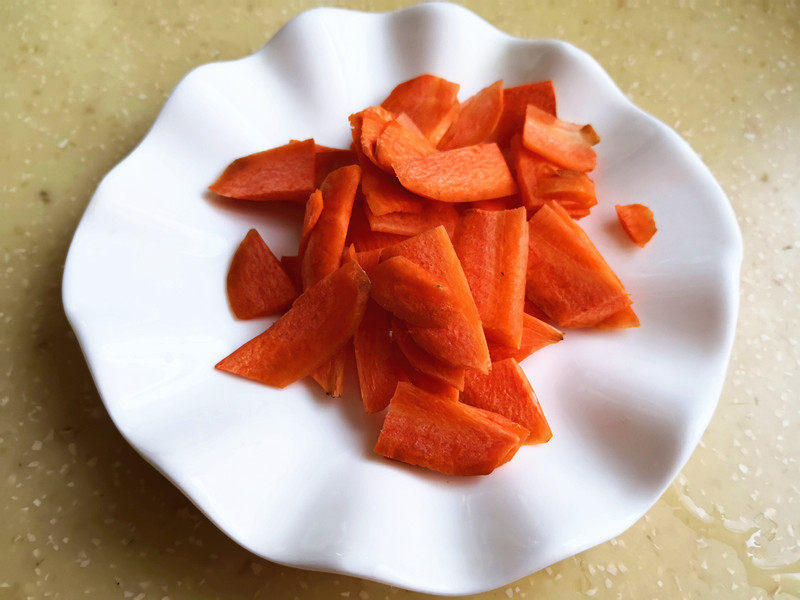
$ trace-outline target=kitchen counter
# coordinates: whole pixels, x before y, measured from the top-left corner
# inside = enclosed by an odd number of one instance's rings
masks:
[[[59,3],[4,1],[0,10],[0,375],[0,600],[27,598],[169,600],[298,598],[303,599],[406,600],[420,595],[349,577],[296,570],[260,560],[231,542],[125,443],[106,414],[60,306],[62,264],[73,231],[100,178],[141,140],[177,80],[197,64],[246,55],[264,43],[291,16],[315,4],[309,1],[155,1],[77,0]],[[686,468],[650,512],[624,535],[480,598],[574,599],[669,598],[791,599],[800,597],[800,382],[800,303],[800,8],[796,2],[682,2],[477,0],[465,4],[503,30],[522,37],[561,37],[594,55],[634,102],[675,128],[704,159],[729,195],[744,235],[740,323],[727,380],[715,418]],[[368,10],[389,10],[404,2],[365,0],[333,4]]]

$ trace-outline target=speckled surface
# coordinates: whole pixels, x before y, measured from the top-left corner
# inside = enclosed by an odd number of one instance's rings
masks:
[[[135,600],[309,598],[406,599],[420,595],[346,577],[295,570],[256,559],[217,531],[168,483],[126,445],[104,411],[60,306],[61,268],[72,232],[99,179],[142,138],[174,84],[192,67],[211,60],[239,57],[260,46],[291,16],[315,3],[295,0],[281,3],[228,0],[224,2],[76,0],[62,3],[6,1],[0,4],[0,405],[0,600],[51,598],[130,598]],[[515,36],[560,37],[591,52],[636,103],[677,129],[705,159],[732,201],[745,239],[740,322],[730,370],[717,413],[690,463],[657,505],[626,534],[482,598],[780,598],[800,598],[800,383],[800,303],[797,292],[800,257],[800,11],[798,3],[683,1],[673,3],[500,0],[465,4]],[[366,0],[341,4],[360,9],[385,10],[405,3]]]

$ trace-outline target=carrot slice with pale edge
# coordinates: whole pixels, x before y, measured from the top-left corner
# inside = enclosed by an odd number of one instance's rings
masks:
[[[509,358],[513,358],[520,362],[538,350],[546,346],[563,340],[564,336],[562,332],[543,321],[529,314],[523,313],[523,325],[522,338],[518,348],[510,347],[490,341],[488,342],[490,354],[493,363]]]
[[[433,144],[437,144],[457,115],[459,110],[457,95],[460,85],[429,74],[424,74],[400,84],[393,89],[381,106],[396,115],[405,114],[414,122],[419,129]]]
[[[281,264],[255,229],[251,229],[237,248],[230,265],[226,281],[227,294],[231,309],[238,319],[250,319],[280,312],[288,308],[297,296],[297,291]]]
[[[524,146],[564,168],[580,171],[592,171],[596,165],[596,154],[592,146],[600,141],[591,126],[583,126],[562,120],[532,105],[528,105],[522,139]]]
[[[596,329],[619,329],[639,327],[641,325],[638,317],[630,305],[611,315],[596,325],[595,326]]]
[[[630,239],[640,247],[644,247],[652,238],[655,234],[657,230],[652,210],[646,206],[641,204],[630,204],[628,205],[616,205],[615,208],[620,223]]]
[[[439,148],[444,150],[478,144],[487,140],[497,126],[503,111],[503,81],[500,80],[481,90],[462,104],[458,115],[438,144]]]
[[[287,312],[263,333],[246,343],[216,365],[217,369],[273,386],[282,388],[310,374],[337,353],[353,335],[361,320],[369,297],[370,283],[367,275],[356,262],[351,261],[301,294]]]
[[[440,225],[446,229],[448,235],[452,237],[459,219],[459,215],[455,207],[451,204],[429,201],[424,203],[422,210],[418,212],[395,212],[378,215],[373,214],[368,204],[365,211],[371,229],[375,231],[408,236],[416,235]]]
[[[426,392],[408,383],[400,382],[390,402],[388,412],[375,448],[376,452],[386,457],[451,475],[480,475],[489,473],[509,460],[528,436],[527,429],[501,416],[458,402]]]

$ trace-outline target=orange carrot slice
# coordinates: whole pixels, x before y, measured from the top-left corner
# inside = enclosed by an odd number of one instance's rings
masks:
[[[597,205],[595,186],[591,179],[583,172],[571,170],[559,170],[542,178],[538,183],[538,195],[543,198],[554,199],[567,208],[566,204],[571,202],[584,207],[591,207]]]
[[[509,358],[513,358],[520,362],[538,350],[546,346],[563,340],[564,336],[562,332],[543,321],[525,312],[523,316],[523,326],[522,337],[519,347],[515,348],[489,341],[489,349],[492,362],[497,362]]]
[[[473,202],[470,204],[471,208],[490,211],[496,211],[513,209],[524,205],[518,193],[514,195],[492,199]]]
[[[387,406],[399,382],[406,380],[405,362],[399,349],[393,341],[390,326],[390,315],[371,299],[367,304],[363,319],[354,336],[354,344],[357,370],[361,394],[362,402],[367,413],[379,412]]]
[[[372,161],[376,163],[375,150],[375,145],[384,128],[394,119],[393,115],[387,110],[379,106],[372,106],[360,112],[350,116],[351,131],[355,145],[362,153]]]
[[[378,165],[386,171],[393,172],[393,165],[397,162],[410,158],[418,158],[436,152],[435,146],[415,127],[411,129],[404,126],[399,120],[395,119],[386,125],[375,144],[375,155]]]
[[[529,222],[530,236],[526,291],[527,296],[562,327],[591,327],[632,303],[622,284],[583,231],[569,216],[565,210],[553,201],[548,201],[533,216]]]
[[[528,227],[525,209],[521,207],[513,210],[498,211],[468,210],[463,213],[455,231],[453,245],[460,260],[481,319],[487,339],[515,348],[519,347],[522,337],[528,246]]]
[[[360,177],[360,168],[354,164],[339,169],[331,173],[322,184],[320,192],[323,199],[323,207],[313,228],[307,236],[307,242],[302,256],[301,276],[305,290],[340,266],[353,204]]]
[[[465,369],[461,367],[455,367],[437,358],[418,346],[413,340],[401,322],[395,319],[392,329],[394,339],[401,351],[412,366],[423,373],[439,379],[460,390],[464,388],[465,374]]]
[[[369,297],[370,283],[366,274],[356,262],[348,262],[299,296],[290,309],[268,329],[242,346],[216,365],[217,369],[273,386],[282,388],[308,375],[338,352],[352,336],[361,320]]]
[[[372,214],[368,204],[365,211],[371,229],[375,231],[408,236],[416,235],[440,225],[444,226],[451,238],[459,218],[458,212],[453,205],[434,201],[424,203],[422,211],[415,213],[395,212],[379,215]]]
[[[382,260],[387,260],[395,256],[402,256],[422,267],[449,289],[456,299],[459,310],[459,318],[453,319],[449,326],[429,327],[411,327],[409,331],[415,342],[428,352],[453,365],[471,368],[486,372],[490,366],[489,354],[479,315],[460,262],[444,227],[440,226],[382,250]]]
[[[543,157],[565,168],[580,171],[592,171],[596,165],[596,155],[592,146],[600,140],[590,125],[583,126],[562,120],[532,105],[527,108],[522,140],[526,148],[539,154]]]
[[[631,306],[628,306],[613,314],[596,325],[595,328],[600,329],[618,329],[638,327],[641,325],[638,317]]]
[[[298,257],[302,257],[308,243],[308,239],[311,233],[318,221],[323,209],[324,200],[322,192],[318,189],[313,192],[309,197],[306,204],[298,252]]]
[[[460,310],[458,299],[448,287],[424,268],[401,255],[388,258],[369,269],[372,286],[371,297],[382,307],[411,325],[422,327],[445,327],[455,319]]]
[[[374,451],[386,457],[451,475],[476,475],[487,474],[510,459],[516,452],[528,434],[527,430],[512,421],[480,409],[431,394],[415,387],[409,383],[401,382],[390,402],[388,412]]]
[[[327,176],[331,172],[345,166],[358,164],[356,153],[351,150],[339,149],[316,145],[315,166],[315,187],[318,188]]]
[[[362,197],[354,206],[348,231],[347,242],[353,244],[357,252],[361,252],[370,250],[386,248],[406,239],[406,237],[387,233],[378,232],[371,229],[365,213],[365,202]]]
[[[352,353],[352,347],[349,341],[335,353],[331,359],[319,367],[311,374],[313,378],[322,388],[328,396],[336,398],[340,397],[343,393],[345,372],[348,355]]]
[[[503,91],[503,111],[493,137],[500,146],[506,146],[514,135],[522,134],[527,106],[531,104],[554,116],[556,115],[556,100],[552,81],[549,80],[508,88]]]
[[[370,211],[374,215],[379,216],[395,212],[412,213],[420,213],[424,210],[427,200],[420,197],[408,191],[392,176],[380,170],[368,160],[363,160],[362,165],[362,177],[361,188]]]
[[[553,436],[535,393],[522,369],[513,357],[492,364],[492,370],[487,374],[481,374],[470,370],[466,376],[465,386],[460,396],[460,402],[499,414],[519,424],[530,432],[525,442],[530,444],[548,442]]]
[[[615,207],[620,223],[630,239],[635,243],[641,247],[645,246],[655,234],[657,230],[652,210],[646,206],[641,204],[631,204],[629,205],[616,205]]]
[[[483,200],[511,195],[517,192],[516,184],[501,151],[495,143],[471,146],[440,152],[419,158],[405,160],[395,164],[395,172],[402,185],[407,189],[421,196],[444,202],[466,202]]]
[[[478,144],[485,141],[494,132],[503,111],[503,81],[499,80],[480,91],[462,104],[459,114],[440,141],[438,147],[445,150]]]
[[[276,313],[287,309],[298,295],[294,286],[278,260],[255,229],[251,229],[240,244],[234,255],[228,272],[226,285],[229,302],[234,315],[240,319],[249,319]]]
[[[416,124],[419,129],[434,145],[438,143],[458,113],[459,107],[457,96],[459,85],[429,74],[425,74],[397,85],[382,104],[384,108],[397,115],[404,113]]]
[[[538,193],[540,182],[558,171],[558,167],[540,156],[524,147],[521,136],[516,134],[511,140],[510,145],[516,180],[519,188],[519,192],[524,204],[529,211],[534,210],[541,206],[544,200]]]
[[[259,201],[279,200],[294,201],[305,201],[314,188],[315,178],[315,144],[312,138],[301,142],[295,142],[234,160],[208,189],[223,196],[242,200]]]
[[[291,281],[296,290],[302,290],[302,282],[300,277],[298,256],[290,256],[282,256],[280,259],[281,265]]]

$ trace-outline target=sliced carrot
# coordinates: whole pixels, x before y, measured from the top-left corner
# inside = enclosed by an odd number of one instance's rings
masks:
[[[309,197],[306,203],[304,217],[301,234],[301,238],[298,251],[298,257],[302,257],[306,248],[310,234],[316,225],[322,212],[324,203],[323,195],[321,190],[316,189]]]
[[[591,179],[583,172],[571,170],[559,170],[542,178],[538,183],[538,195],[545,198],[558,200],[566,209],[566,203],[571,202],[584,207],[591,207],[597,205],[595,186]]]
[[[365,212],[371,229],[375,231],[408,236],[416,235],[440,225],[444,226],[451,238],[460,217],[454,205],[440,202],[429,201],[424,204],[422,211],[416,213],[394,212],[381,215],[374,215],[367,204]]]
[[[394,119],[386,125],[375,144],[375,155],[378,165],[386,171],[393,172],[393,164],[405,159],[422,157],[436,152],[436,147],[415,127],[411,129],[405,126],[398,119]]]
[[[534,317],[539,320],[544,321],[551,321],[550,317],[537,305],[529,299],[526,294],[525,305],[524,310],[526,314]]]
[[[227,276],[226,286],[229,302],[234,315],[240,319],[250,319],[280,312],[288,308],[297,296],[297,291],[278,260],[255,229],[250,229],[240,244],[233,257]]]
[[[453,320],[449,327],[411,327],[410,333],[415,342],[430,353],[453,365],[476,369],[485,373],[490,367],[489,353],[479,315],[460,262],[444,227],[440,226],[385,249],[382,253],[382,260],[387,260],[394,256],[402,256],[422,267],[452,292],[456,299],[460,312],[459,318]]]
[[[655,234],[657,230],[652,210],[646,206],[641,204],[631,204],[629,205],[616,205],[615,207],[620,223],[630,239],[635,243],[641,247],[645,246]]]
[[[424,391],[446,400],[453,402],[458,402],[460,391],[455,387],[438,378],[422,372],[414,368],[408,363],[406,358],[406,375],[409,382],[414,386]]]
[[[376,249],[381,249],[403,241],[407,237],[403,236],[373,231],[371,229],[365,213],[365,202],[362,197],[356,203],[353,209],[350,225],[348,231],[347,242],[352,243],[355,247],[356,251],[361,252]]]
[[[302,282],[300,277],[298,256],[288,255],[290,256],[282,256],[280,259],[281,264],[296,290],[302,290]]]
[[[529,222],[530,236],[526,291],[527,296],[562,327],[591,327],[632,303],[622,284],[583,231],[569,216],[565,210],[553,201],[547,201],[533,216]]]
[[[399,183],[395,177],[380,170],[368,160],[362,160],[362,178],[361,187],[368,207],[371,213],[378,216],[396,212],[411,213],[420,213],[424,210],[427,200],[408,191]]]
[[[397,85],[381,105],[395,115],[404,113],[416,124],[419,129],[433,144],[437,144],[459,112],[457,96],[459,85],[429,74],[424,74]]]
[[[354,164],[339,169],[331,173],[322,184],[320,192],[323,198],[323,206],[315,225],[308,235],[301,263],[301,276],[305,290],[340,266],[353,204],[360,177],[360,168]]]
[[[639,327],[641,325],[638,317],[631,306],[628,306],[613,314],[596,325],[595,328],[600,329],[619,329]]]
[[[563,340],[564,336],[562,332],[545,322],[525,313],[523,317],[523,329],[521,342],[518,349],[493,342],[488,342],[492,363],[509,358],[513,358],[520,362],[538,350],[546,346]]]
[[[390,402],[388,412],[374,451],[386,457],[451,475],[476,475],[487,474],[510,459],[516,452],[528,434],[527,430],[512,421],[471,406],[434,395],[417,388],[408,383],[400,382]]]
[[[445,150],[478,144],[485,141],[495,131],[503,110],[503,81],[499,80],[480,91],[462,104],[458,115],[438,144],[439,148]]]
[[[340,397],[343,394],[345,373],[347,358],[352,352],[352,347],[349,341],[344,346],[338,350],[331,359],[316,369],[312,374],[313,379],[320,385],[327,395],[336,398]]]
[[[223,196],[242,200],[259,201],[279,200],[294,201],[305,201],[315,186],[315,144],[312,138],[301,142],[296,142],[239,158],[231,163],[209,189]]]
[[[359,164],[356,153],[351,150],[332,148],[316,145],[315,164],[315,187],[318,188],[330,172],[347,165]]]
[[[539,185],[542,180],[558,171],[558,167],[535,153],[525,148],[520,135],[516,135],[510,140],[510,145],[516,180],[519,188],[519,192],[524,204],[529,211],[534,210],[541,206],[544,200],[538,193]]]
[[[486,200],[471,202],[471,208],[490,211],[494,211],[507,210],[523,206],[522,198],[517,194],[509,196]]]
[[[242,346],[216,365],[217,369],[228,372],[266,384],[282,388],[308,375],[338,352],[353,335],[361,320],[369,297],[370,283],[366,274],[356,262],[348,262],[299,296],[290,309],[268,329]]]
[[[571,169],[579,171],[592,171],[596,165],[596,154],[592,146],[599,141],[591,126],[583,126],[562,120],[532,105],[527,108],[522,140],[525,147],[534,152],[566,169]]]
[[[350,116],[351,131],[356,148],[372,161],[376,162],[375,151],[375,145],[379,136],[388,123],[392,121],[394,117],[389,111],[379,106],[372,106],[360,112]]]
[[[409,362],[411,366],[425,374],[435,377],[460,390],[464,388],[465,374],[465,369],[461,367],[455,367],[437,358],[418,346],[413,340],[405,328],[399,320],[395,319],[392,326],[393,337],[399,348]]]
[[[389,313],[378,306],[373,300],[369,300],[363,318],[354,336],[355,357],[362,400],[366,413],[374,413],[383,410],[389,403],[399,382],[406,380],[406,362],[392,338]]]
[[[460,402],[499,414],[517,423],[531,432],[525,443],[545,443],[553,437],[535,393],[522,369],[513,357],[492,364],[492,370],[487,374],[481,374],[470,370],[466,376],[465,386],[460,396]]]
[[[410,325],[421,327],[446,327],[460,316],[460,309],[457,298],[448,287],[424,268],[401,255],[388,258],[369,269],[369,273],[372,283],[371,297],[381,306]]]
[[[425,135],[414,122],[406,113],[401,113],[398,115],[396,115],[395,120],[406,128],[413,132],[415,134],[421,137],[426,137]]]
[[[525,113],[528,105],[532,104],[552,115],[556,116],[556,100],[552,81],[547,80],[539,82],[507,88],[503,91],[503,111],[493,136],[500,146],[506,146],[514,135],[522,133],[525,120]]]
[[[523,317],[528,248],[528,227],[525,209],[521,207],[513,210],[499,211],[467,210],[462,214],[455,233],[453,245],[460,260],[481,319],[487,339],[512,347],[519,347],[523,330]]]
[[[406,160],[395,164],[395,173],[405,188],[421,196],[444,202],[466,202],[490,199],[511,195],[517,193],[517,187],[502,153],[495,143],[471,146],[440,152],[419,158]]]

